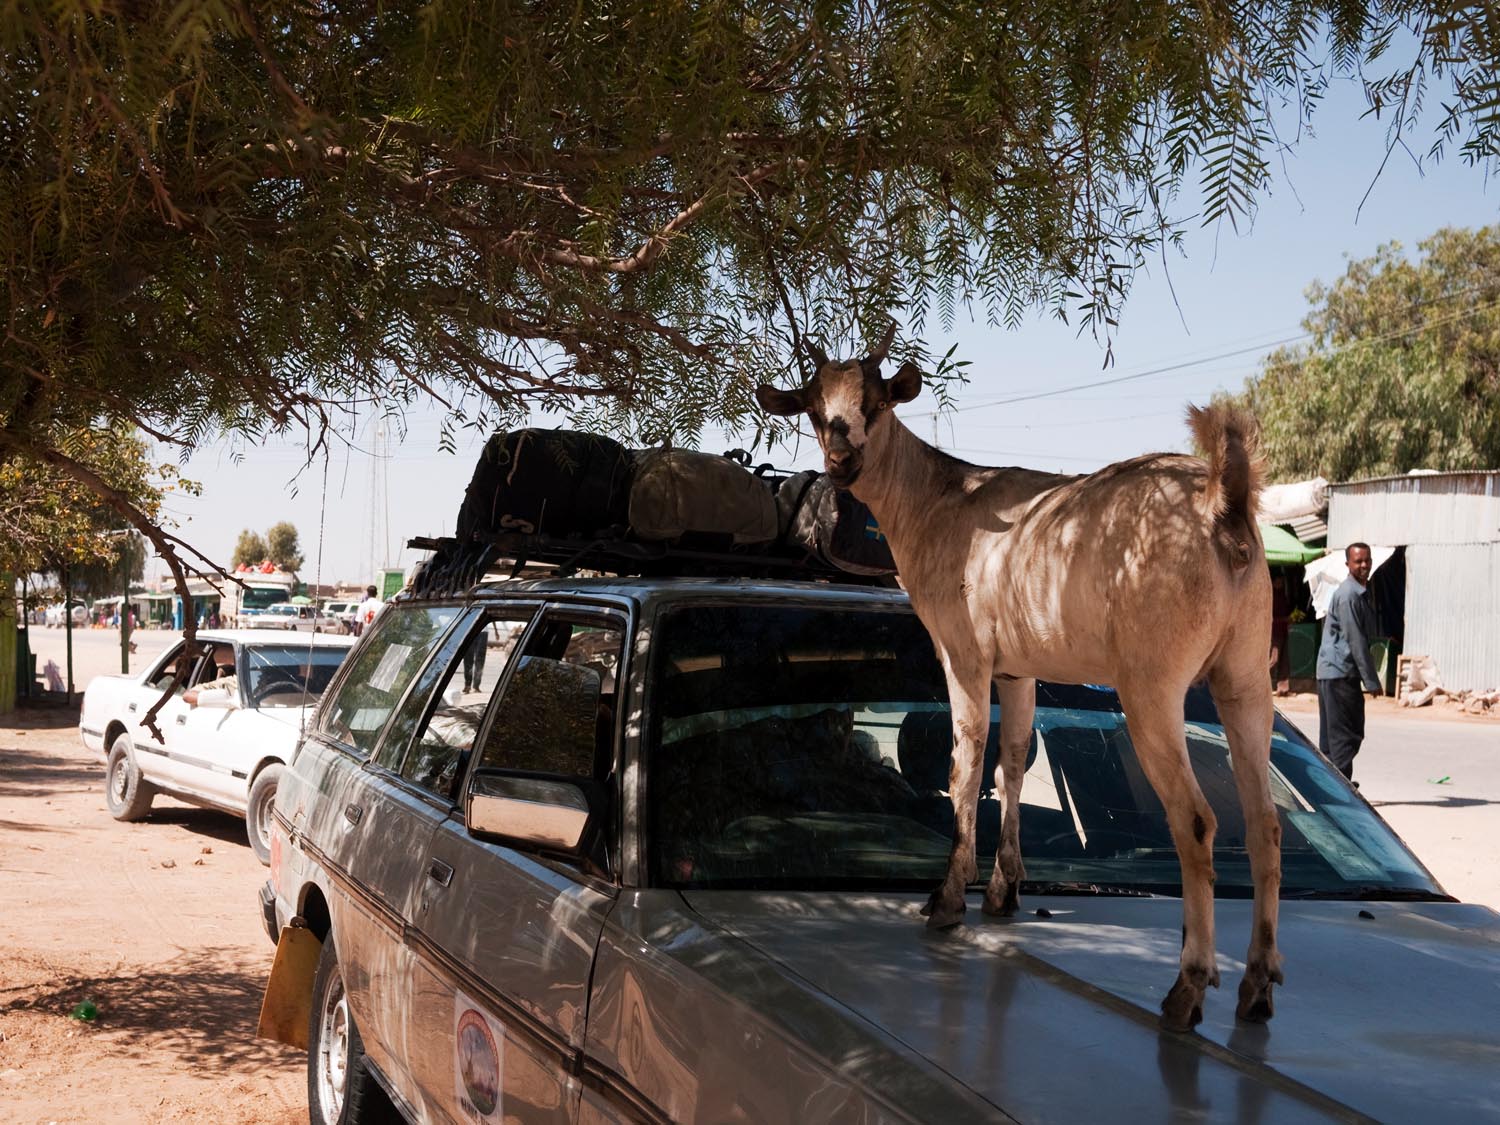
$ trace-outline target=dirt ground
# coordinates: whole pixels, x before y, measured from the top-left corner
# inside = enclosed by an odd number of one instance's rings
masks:
[[[242,821],[159,797],[151,819],[127,825],[111,820],[103,801],[103,768],[79,742],[76,711],[24,712],[0,721],[0,1077],[0,1122],[17,1125],[87,1122],[211,1122],[217,1125],[286,1125],[307,1120],[304,1053],[254,1037],[262,987],[274,952],[259,922],[257,893],[267,874],[248,848]],[[70,1011],[87,1000],[98,1009],[92,1023],[70,1018]]]

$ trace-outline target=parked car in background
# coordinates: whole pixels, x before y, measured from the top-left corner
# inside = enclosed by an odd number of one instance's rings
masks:
[[[358,601],[326,601],[322,607],[322,613],[327,617],[337,621],[342,627],[344,633],[354,633],[354,623],[358,607]]]
[[[60,628],[65,626],[68,617],[71,616],[72,625],[76,628],[84,626],[88,623],[88,608],[83,602],[74,600],[70,604],[72,610],[66,610],[62,602],[47,606],[44,612],[44,623],[47,628]]]
[[[242,624],[245,629],[294,630],[339,633],[344,631],[340,620],[326,614],[314,605],[301,605],[288,602],[267,606],[251,617],[247,617]]]
[[[94,677],[84,692],[80,720],[81,740],[106,762],[105,792],[107,808],[117,820],[134,821],[148,816],[157,792],[246,817],[249,842],[262,863],[270,860],[270,811],[285,765],[291,758],[303,726],[351,646],[352,638],[320,635],[291,639],[247,632],[201,630],[197,638],[206,651],[194,659],[184,681],[154,719],[165,740],[160,742],[138,724],[171,682],[180,657],[186,660],[184,641],[171,646],[144,674]]]
[[[273,865],[260,902],[271,939],[313,945],[310,958],[278,957],[265,1012],[300,1011],[285,1039],[307,1043],[312,1120],[501,1121],[1170,1121],[1496,1120],[1500,914],[1451,899],[1363,799],[1292,725],[1276,717],[1270,769],[1283,832],[1281,930],[1287,977],[1270,1028],[1234,1021],[1240,935],[1249,928],[1252,881],[1226,736],[1206,690],[1190,692],[1183,715],[1190,758],[1218,820],[1215,857],[1225,990],[1211,993],[1197,1034],[1160,1032],[1157,1008],[1178,967],[1182,911],[1179,866],[1163,810],[1142,772],[1115,693],[1104,687],[1040,684],[1020,820],[1027,875],[1019,916],[985,918],[975,884],[965,926],[928,933],[918,911],[946,870],[954,814],[947,792],[952,733],[944,679],[927,634],[900,592],[833,585],[676,579],[600,579],[494,583],[453,599],[392,601],[350,656],[283,780],[273,816]],[[987,879],[999,832],[992,733],[979,816],[980,880]]]

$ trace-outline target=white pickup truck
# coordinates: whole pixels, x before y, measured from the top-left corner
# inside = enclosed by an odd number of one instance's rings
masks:
[[[253,615],[244,615],[241,623],[244,628],[259,630],[303,631],[339,633],[346,632],[343,622],[312,605],[303,605],[286,602],[268,606]]]
[[[279,635],[232,630],[202,630],[197,637],[206,650],[155,718],[165,741],[160,743],[139,723],[171,681],[184,642],[173,645],[142,674],[96,676],[84,692],[80,721],[81,740],[107,763],[105,792],[108,809],[117,820],[132,821],[148,816],[156,793],[246,817],[249,844],[263,863],[270,863],[270,811],[282,770],[296,746],[303,724],[355,639],[324,634]]]

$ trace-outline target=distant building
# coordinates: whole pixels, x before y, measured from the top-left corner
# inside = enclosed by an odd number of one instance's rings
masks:
[[[1400,637],[1403,652],[1432,656],[1445,688],[1481,690],[1500,686],[1500,470],[1412,474],[1336,484],[1330,487],[1328,546],[1338,552],[1355,540],[1396,549],[1391,561],[1375,573],[1387,572],[1376,603],[1388,630]]]
[[[201,578],[188,578],[187,586],[194,599],[194,612],[205,620],[216,610],[225,621],[237,619],[246,610],[259,610],[271,605],[286,602],[298,591],[298,582],[293,574],[273,567],[242,567],[233,572],[233,579],[217,579],[216,586]],[[175,610],[180,623],[181,607],[179,598]]]

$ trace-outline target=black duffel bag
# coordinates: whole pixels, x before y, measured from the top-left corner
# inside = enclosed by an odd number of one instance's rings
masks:
[[[611,528],[623,528],[627,521],[631,479],[631,456],[623,445],[605,436],[568,430],[522,429],[494,434],[487,443],[477,463],[457,519],[455,534],[461,544],[485,533],[508,532],[534,533],[557,537],[590,537]]]
[[[894,575],[897,569],[888,544],[869,508],[846,490],[837,489],[824,473],[808,470],[781,482],[776,493],[782,543],[802,549],[831,566],[859,575]]]

